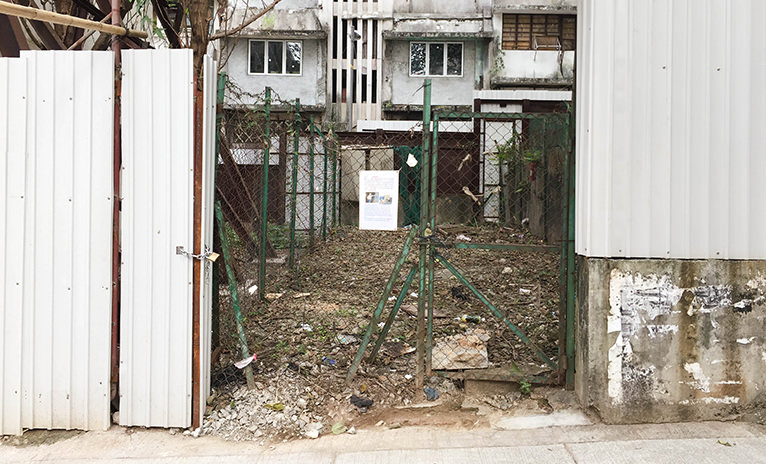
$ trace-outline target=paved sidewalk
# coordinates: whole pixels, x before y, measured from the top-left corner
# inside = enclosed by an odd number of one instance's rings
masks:
[[[766,428],[755,424],[732,422],[695,423],[612,426],[602,424],[554,427],[520,430],[451,430],[411,427],[392,430],[360,430],[356,435],[324,436],[316,440],[302,440],[265,447],[253,442],[228,442],[212,437],[193,438],[189,436],[171,435],[165,430],[126,429],[114,426],[110,431],[83,433],[49,444],[18,447],[3,443],[0,447],[0,463],[30,462],[143,463],[210,463],[221,464],[246,462],[295,464],[310,463],[335,464],[368,463],[373,464],[426,463],[449,464],[486,463],[638,463],[647,462],[681,464],[726,463],[766,463]]]

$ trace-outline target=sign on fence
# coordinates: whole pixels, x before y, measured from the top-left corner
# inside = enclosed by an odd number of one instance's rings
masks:
[[[359,194],[359,228],[367,230],[396,230],[398,223],[398,205],[399,171],[360,171]]]

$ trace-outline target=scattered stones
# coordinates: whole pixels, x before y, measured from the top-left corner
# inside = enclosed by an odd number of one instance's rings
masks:
[[[489,361],[486,344],[489,339],[489,335],[487,331],[479,328],[466,330],[465,333],[437,339],[432,352],[432,363],[433,369],[447,370],[489,368]]]

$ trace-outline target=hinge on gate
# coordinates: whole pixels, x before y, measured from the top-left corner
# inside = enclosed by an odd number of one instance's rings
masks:
[[[200,254],[196,255],[186,250],[185,250],[183,246],[176,246],[176,254],[186,256],[192,259],[207,260],[211,262],[215,262],[218,258],[219,254],[212,251],[206,246],[204,252]]]

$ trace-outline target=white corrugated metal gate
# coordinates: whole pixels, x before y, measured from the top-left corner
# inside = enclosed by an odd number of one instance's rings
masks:
[[[186,255],[176,253],[176,246],[191,252],[193,240],[192,217],[193,177],[193,79],[191,51],[126,50],[122,55],[122,199],[122,236],[120,346],[120,425],[187,427],[191,420],[192,262]]]
[[[0,434],[18,434],[28,428],[105,430],[110,426],[110,356],[111,350],[114,60],[112,52],[25,52],[21,58],[0,58],[0,268]],[[192,258],[176,250],[193,251],[194,117],[194,82],[191,50],[129,50],[122,53],[122,152],[120,375],[120,424],[185,428],[192,424]],[[202,130],[202,244],[212,249],[216,65],[206,56]],[[199,413],[203,415],[210,382],[211,265],[205,259],[200,269],[199,347]]]
[[[187,427],[192,424],[192,339],[193,259],[188,255],[193,251],[194,91],[192,52],[188,50],[130,50],[123,52],[122,135],[123,157],[122,184],[122,253],[120,338],[120,425]],[[209,57],[206,61],[205,111],[203,115],[203,157],[209,161],[203,180],[203,242],[212,248],[212,209],[213,142],[215,119],[216,68]],[[209,369],[211,282],[210,263],[203,259],[201,285],[200,324],[200,368],[202,413],[209,388]]]
[[[113,119],[113,56],[111,52],[79,52],[25,52],[21,58],[0,59],[0,212],[0,410],[0,434],[19,434],[26,428],[107,429],[110,424],[110,363]]]
[[[766,87],[766,3],[762,0],[582,0],[578,14],[576,253],[593,257],[625,257],[743,259],[766,259],[766,219],[762,204],[766,194]]]

